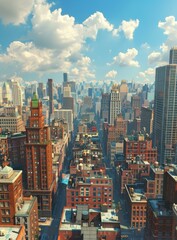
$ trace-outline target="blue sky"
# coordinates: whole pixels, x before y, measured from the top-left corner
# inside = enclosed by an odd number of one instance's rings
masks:
[[[114,80],[119,82],[124,79],[141,83],[152,83],[154,80],[154,68],[168,63],[169,48],[177,45],[177,0],[151,0],[147,1],[133,0],[122,1],[116,0],[56,0],[52,1],[48,0],[19,0],[15,1],[7,0],[0,0],[0,68],[1,82],[11,78],[21,78],[26,81],[42,81],[46,82],[48,78],[52,78],[57,82],[62,81],[62,72],[68,72],[70,80],[83,81],[107,81]]]

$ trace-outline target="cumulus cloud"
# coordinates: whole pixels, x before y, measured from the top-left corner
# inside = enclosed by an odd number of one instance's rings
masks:
[[[75,67],[72,68],[70,72],[70,75],[73,80],[79,81],[83,81],[89,78],[93,79],[94,77],[95,79],[95,75],[94,72],[90,70],[90,66],[92,62],[90,58],[86,56],[82,56],[82,58],[77,61],[74,65]]]
[[[145,83],[146,81],[146,83],[154,81],[154,78],[155,72],[154,68],[148,68],[148,69],[143,72],[144,71],[139,72],[138,77],[137,75],[137,79],[143,81]]]
[[[132,40],[133,38],[134,32],[139,25],[139,21],[138,19],[134,20],[130,19],[132,20],[128,21],[123,20],[120,26],[116,29],[114,29],[113,34],[115,36],[117,36],[119,33],[120,32],[122,31],[124,34],[126,39]]]
[[[160,47],[160,48],[162,52],[162,53],[166,53],[169,52],[169,48],[164,42]]]
[[[9,67],[12,63],[18,72],[34,72],[41,73],[45,72],[70,71],[77,76],[78,72],[83,77],[94,77],[94,73],[90,71],[90,68],[92,63],[91,59],[83,55],[83,51],[88,38],[95,40],[99,30],[112,31],[113,27],[106,19],[102,13],[98,12],[95,13],[86,19],[83,23],[79,24],[75,23],[75,18],[66,14],[63,14],[61,9],[50,10],[52,5],[47,3],[46,0],[35,0],[34,6],[32,0],[25,1],[19,0],[22,9],[23,2],[29,2],[24,6],[30,6],[28,13],[30,12],[32,7],[31,30],[28,36],[31,42],[25,42],[15,41],[10,44],[5,53],[0,55],[0,60],[1,66],[6,63]],[[22,15],[18,14],[24,18],[19,18],[14,21],[14,24],[18,24],[24,21],[27,15]]]
[[[23,43],[18,41],[13,41],[7,49],[7,53],[5,54],[1,54],[0,57],[0,62],[4,63],[12,63],[16,64],[16,66],[24,72],[45,71],[57,71],[62,68],[62,67],[66,69],[70,66],[70,63],[66,61],[62,61],[64,59],[59,56],[55,55],[55,53],[49,49],[42,49],[36,48],[36,46],[31,42],[27,43]],[[52,60],[55,59],[55,61]]]
[[[8,24],[13,23],[11,24],[17,25],[25,23],[26,20],[29,14],[31,13],[34,2],[34,0],[20,0],[16,1],[12,0],[0,0],[0,18],[4,24]]]
[[[108,78],[115,78],[117,75],[117,71],[113,70],[112,70],[108,72],[105,77]]]
[[[85,39],[87,37],[94,39],[96,39],[97,34],[99,29],[110,31],[114,30],[113,29],[113,25],[109,23],[101,12],[96,12],[88,18],[83,22],[84,29],[83,30],[84,35]]]
[[[118,64],[120,66],[127,66],[138,67],[140,66],[138,61],[134,60],[137,55],[138,55],[138,51],[134,48],[130,49],[128,49],[126,53],[121,52],[116,56],[113,58],[113,63],[111,64]]]
[[[65,50],[64,53],[68,56],[75,52],[80,50],[82,46],[83,40],[82,34],[83,30],[82,29],[82,25],[77,25],[74,18],[67,15],[62,15],[62,9],[57,9],[52,12],[50,9],[51,5],[46,3],[42,1],[41,3],[35,5],[33,14],[32,23],[32,28],[31,37],[36,46],[38,46],[41,48],[46,48],[57,49],[57,51],[62,52]]]
[[[154,75],[155,71],[154,72],[154,68],[149,68],[143,72],[139,72],[139,76],[144,78],[148,76]]]
[[[176,44],[177,40],[177,33],[176,35],[177,29],[177,21],[176,21],[174,16],[170,16],[166,17],[164,22],[160,21],[159,20],[158,27],[164,30],[164,34],[167,35],[167,40],[166,44],[171,47]]]
[[[111,31],[114,27],[109,23],[101,12],[97,12],[92,15],[85,20],[82,24],[75,24],[75,18],[65,14],[64,16],[62,13],[62,9],[56,9],[53,11],[51,11],[51,5],[41,1],[40,3],[36,4],[34,8],[34,12],[32,20],[33,28],[31,35],[35,44],[41,47],[52,48],[57,48],[58,50],[67,49],[68,54],[71,54],[80,50],[85,42],[86,38],[96,39],[99,30],[104,30]]]
[[[149,53],[148,60],[149,64],[153,64],[161,61],[161,54],[162,53],[153,51],[150,55]]]

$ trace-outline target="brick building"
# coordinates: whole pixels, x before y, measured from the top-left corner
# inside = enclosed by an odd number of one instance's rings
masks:
[[[168,206],[172,208],[173,204],[173,203],[177,204],[177,168],[174,168],[174,170],[170,171],[164,173],[163,196],[163,198]]]
[[[8,160],[8,146],[7,135],[2,135],[4,134],[0,135],[0,166],[3,166],[4,162]]]
[[[173,227],[172,238],[173,240],[177,239],[177,204],[173,204],[172,210],[173,212]]]
[[[141,186],[141,184],[130,184],[125,186],[125,192],[126,206],[129,222],[131,228],[141,229],[145,227],[146,221],[146,214],[147,200],[144,194],[144,186]]]
[[[172,211],[167,207],[164,200],[162,199],[149,199],[147,203],[147,208],[146,225],[144,237],[145,240],[163,240],[172,239],[172,235],[173,221]]]
[[[24,198],[23,196],[22,177],[22,171],[18,170],[14,170],[10,167],[6,166],[0,172],[0,225],[3,226],[8,226],[16,224],[19,225],[25,225],[26,239],[33,240],[38,236],[38,214],[37,199],[34,197]]]
[[[26,133],[24,132],[18,132],[20,133],[16,133],[9,135],[8,134],[8,138],[9,160],[13,169],[16,169],[23,170],[23,174],[24,178],[26,176],[25,161],[24,162],[25,156],[25,149]]]
[[[68,186],[66,190],[66,206],[73,207],[77,205],[83,204],[87,204],[90,208],[98,208],[103,204],[107,204],[108,208],[112,208],[113,192],[113,186],[112,179],[104,175],[98,175],[87,177],[74,177],[74,175],[71,175]]]
[[[32,195],[37,197],[38,201],[38,208],[40,216],[51,216],[52,212],[52,202],[53,196],[56,190],[56,180],[55,175],[52,170],[52,144],[50,138],[50,134],[49,127],[44,124],[44,117],[42,113],[42,102],[38,100],[36,94],[34,94],[31,103],[31,115],[29,118],[29,123],[26,129],[26,141],[25,145],[26,151],[25,150],[26,156],[26,163],[27,183],[27,187],[24,192],[26,196]]]
[[[123,167],[120,168],[120,173],[121,181],[120,179],[121,185],[121,193],[123,193],[126,184],[133,184],[137,182],[141,182],[143,178],[149,176],[150,174],[150,165],[147,161],[143,161],[140,157],[137,156],[134,160],[127,160],[123,166]]]
[[[174,204],[176,204],[177,202],[177,173],[176,166],[173,166],[173,168],[168,170],[167,172],[166,169],[164,173],[163,192],[163,198],[161,199],[149,199],[147,205],[147,221],[145,231],[145,240],[160,240],[173,239],[175,240],[176,230],[175,225],[176,227],[176,209]]]
[[[162,198],[163,194],[163,190],[164,172],[164,168],[160,167],[157,162],[153,165],[151,165],[150,170],[150,175],[149,177],[145,179],[145,185],[146,197],[149,198]]]
[[[129,136],[124,139],[124,153],[125,159],[130,159],[130,160],[134,158],[138,155],[140,156],[142,160],[148,161],[149,163],[153,163],[157,161],[157,149],[152,147],[152,140],[148,138],[144,138],[146,137],[142,134],[139,134],[135,136]]]

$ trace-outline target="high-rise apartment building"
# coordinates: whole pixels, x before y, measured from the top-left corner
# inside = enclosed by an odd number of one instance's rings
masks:
[[[175,152],[175,146],[177,142],[177,77],[176,79],[177,71],[177,48],[170,49],[170,60],[168,65],[156,68],[155,87],[154,113],[154,127],[153,131],[154,137],[154,145],[157,146],[158,150],[159,161],[162,163],[174,160]]]
[[[114,84],[112,87],[110,97],[109,114],[109,123],[112,125],[114,125],[114,122],[117,116],[117,115],[121,113],[121,107],[120,94],[119,90],[118,85]]]
[[[39,214],[46,216],[51,216],[52,210],[52,195],[55,190],[55,182],[52,170],[52,145],[50,139],[49,127],[44,125],[44,117],[42,113],[42,102],[38,100],[36,94],[34,94],[31,103],[31,115],[29,118],[29,123],[26,129],[26,161],[27,183],[27,187],[26,194],[37,196],[38,200],[38,204]]]

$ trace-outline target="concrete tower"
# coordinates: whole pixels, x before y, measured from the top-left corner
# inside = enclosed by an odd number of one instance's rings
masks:
[[[110,97],[109,114],[109,123],[112,125],[114,125],[114,122],[117,116],[117,115],[121,113],[121,105],[120,94],[118,85],[114,84],[112,87]]]

